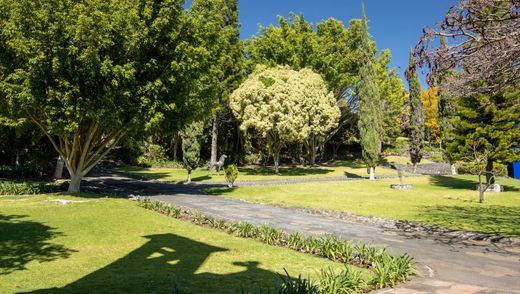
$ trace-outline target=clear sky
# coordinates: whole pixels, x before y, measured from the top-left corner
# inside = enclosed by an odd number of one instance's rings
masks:
[[[369,30],[377,44],[378,50],[389,48],[393,57],[391,66],[396,68],[403,79],[403,69],[407,67],[410,47],[414,46],[421,35],[422,28],[426,26],[432,26],[442,20],[445,13],[450,6],[458,2],[454,0],[364,0],[366,13],[369,20]],[[303,13],[307,21],[315,24],[320,21],[332,17],[342,20],[347,26],[350,19],[361,17],[362,0],[239,0],[239,17],[241,25],[241,38],[246,39],[258,33],[258,24],[266,26],[272,23],[277,24],[277,15],[288,16],[290,12]]]

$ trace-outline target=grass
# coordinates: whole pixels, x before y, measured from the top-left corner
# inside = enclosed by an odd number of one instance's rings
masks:
[[[304,167],[300,166],[292,167],[281,167],[279,175],[275,174],[273,167],[250,166],[238,167],[239,172],[237,182],[242,181],[274,180],[279,179],[306,178],[337,177],[343,176],[354,177],[360,177],[367,176],[367,170],[364,164],[358,161],[338,161],[317,167]],[[180,168],[152,168],[132,167],[128,166],[119,168],[118,171],[128,172],[160,180],[178,182],[187,180],[187,170]],[[219,176],[216,172],[209,176],[207,168],[199,168],[193,171],[192,180],[196,182],[225,182],[224,172],[222,170]],[[397,175],[396,171],[392,169],[384,167],[378,167],[376,171],[376,175]]]
[[[405,165],[407,164],[411,164],[410,158],[409,157],[401,156],[385,156],[383,160],[389,163],[401,164]],[[432,161],[423,158],[419,164],[428,164],[433,163]]]
[[[476,190],[477,180],[475,176],[433,176],[429,177],[406,178],[404,182],[413,184],[413,191],[401,191],[390,189],[388,185],[400,182],[396,179],[387,179],[370,182],[366,180],[334,182],[304,183],[291,185],[226,188],[211,188],[209,192],[232,198],[237,198],[257,202],[306,207],[346,212],[368,216],[378,216],[401,220],[407,220],[455,229],[513,236],[520,236],[520,181],[512,179],[499,179],[498,183],[504,185],[506,192],[500,193],[486,193],[486,199],[484,204],[478,204],[478,194]]]
[[[290,274],[315,277],[320,269],[330,266],[337,268],[343,266],[324,259],[282,248],[265,245],[257,241],[230,236],[222,232],[167,217],[138,207],[135,202],[119,199],[54,195],[32,196],[0,196],[0,293],[24,292],[39,290],[35,293],[172,293],[174,281],[184,293],[234,293],[235,289],[242,287],[249,291],[261,288],[277,286],[280,280],[276,273],[284,273],[284,267]],[[83,202],[70,203],[65,205],[53,201],[57,198]],[[351,267],[365,275],[373,275],[369,271]]]

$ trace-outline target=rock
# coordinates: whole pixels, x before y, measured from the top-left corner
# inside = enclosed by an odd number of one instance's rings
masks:
[[[487,192],[503,192],[504,190],[503,186],[498,184],[492,184],[484,191]],[[477,191],[479,190],[479,186],[477,184]]]
[[[390,188],[398,190],[411,190],[412,188],[412,184],[393,184],[389,186],[391,187]]]

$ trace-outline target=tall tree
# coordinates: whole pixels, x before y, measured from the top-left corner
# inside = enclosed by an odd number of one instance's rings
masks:
[[[423,106],[421,96],[421,87],[415,65],[416,62],[413,56],[413,52],[410,50],[410,64],[406,73],[409,85],[410,120],[409,145],[410,160],[413,165],[413,171],[415,174],[417,165],[422,160],[423,145],[425,130],[424,123]]]
[[[362,155],[370,175],[371,180],[375,179],[375,171],[381,150],[382,135],[383,129],[383,112],[377,80],[375,49],[371,40],[368,29],[368,23],[363,6],[360,44],[359,49],[359,57],[361,65],[359,72],[359,83],[358,87],[359,105],[359,118],[358,125],[360,136],[360,142],[362,149]]]
[[[0,0],[0,49],[0,110],[11,119],[27,119],[34,123],[49,139],[56,150],[63,159],[71,177],[69,192],[79,192],[81,180],[126,134],[134,134],[166,117],[174,120],[176,113],[197,114],[207,107],[211,98],[200,94],[206,87],[210,73],[212,57],[202,33],[211,28],[204,25],[204,20],[183,11],[183,0],[161,1],[147,0],[137,1],[115,0],[66,0],[60,1]]]
[[[192,180],[192,171],[197,168],[200,162],[200,157],[201,143],[203,131],[203,124],[200,122],[193,122],[187,125],[181,133],[182,142],[183,160],[183,164],[188,172],[187,183],[190,184]]]
[[[423,112],[425,128],[426,130],[427,140],[431,141],[440,142],[440,129],[439,120],[438,101],[439,97],[437,88],[431,88],[431,87],[426,90],[421,91],[421,98],[423,105]]]
[[[215,47],[219,49],[214,53],[219,57],[215,64],[216,70],[217,88],[215,93],[218,102],[217,107],[213,110],[211,141],[211,150],[210,161],[217,162],[218,144],[219,114],[222,107],[226,106],[230,94],[238,87],[241,80],[244,64],[243,46],[239,41],[239,32],[240,26],[238,22],[238,0],[219,0],[223,3],[220,11],[223,15],[219,38],[220,46]]]
[[[279,173],[279,158],[281,149],[288,143],[299,142],[322,136],[336,126],[340,113],[333,96],[327,89],[322,77],[309,69],[297,71],[281,66],[270,68],[259,66],[230,97],[230,106],[234,114],[241,123],[240,128],[245,131],[252,129],[267,141],[269,149],[274,158],[275,172]]]

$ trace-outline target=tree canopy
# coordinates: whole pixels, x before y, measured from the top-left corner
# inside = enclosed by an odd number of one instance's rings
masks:
[[[234,114],[241,123],[240,128],[245,131],[251,129],[267,140],[275,161],[276,172],[278,172],[279,152],[284,145],[291,142],[303,142],[311,136],[322,136],[336,126],[340,113],[333,95],[327,90],[326,85],[321,76],[308,69],[297,71],[293,70],[288,67],[280,66],[269,68],[260,65],[230,97],[230,106]]]
[[[160,1],[147,0],[139,1],[114,0],[108,2],[103,0],[59,1],[0,0],[0,49],[0,101],[4,116],[12,120],[21,119],[30,120],[49,138],[58,153],[62,156],[71,175],[70,192],[79,192],[81,180],[122,137],[131,132],[155,124],[166,117],[175,118],[175,114],[181,113],[187,119],[207,108],[210,102],[204,92],[210,89],[212,53],[206,43],[211,27],[195,13],[184,11],[182,0]]]

